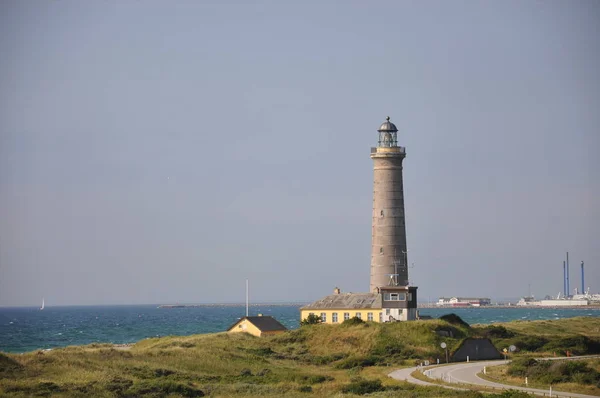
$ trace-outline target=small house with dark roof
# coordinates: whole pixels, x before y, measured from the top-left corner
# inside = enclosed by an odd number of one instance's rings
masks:
[[[232,325],[226,332],[231,333],[246,332],[258,337],[266,335],[271,335],[283,332],[287,330],[287,328],[274,318],[270,316],[263,316],[260,314],[257,316],[249,316],[241,318]]]

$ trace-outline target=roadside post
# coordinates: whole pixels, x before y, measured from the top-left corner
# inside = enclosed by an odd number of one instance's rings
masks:
[[[506,348],[503,349],[504,358],[505,360],[507,359],[507,355],[508,349]]]
[[[449,363],[449,359],[448,352],[447,344],[444,342],[442,342],[440,346],[441,346],[442,349],[445,349],[446,361],[446,363]]]

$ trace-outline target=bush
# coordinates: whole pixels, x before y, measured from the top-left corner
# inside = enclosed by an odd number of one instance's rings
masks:
[[[544,347],[544,350],[549,351],[557,351],[561,352],[570,351],[572,354],[577,355],[596,354],[600,353],[600,341],[594,340],[584,336],[571,336],[548,342]]]
[[[542,337],[536,336],[524,336],[519,338],[514,341],[514,344],[518,349],[533,352],[539,350],[547,344],[548,340]]]
[[[490,326],[489,326],[483,330],[484,337],[493,338],[511,338],[515,336],[515,333],[506,329],[504,326],[496,325],[492,325]]]
[[[368,380],[358,379],[343,387],[342,390],[343,393],[349,393],[353,394],[362,395],[368,394],[384,390],[384,388],[380,380]]]
[[[508,366],[507,373],[512,376],[521,376],[523,377],[527,375],[530,367],[534,366],[538,363],[535,359],[527,358],[517,358],[511,362]]]
[[[303,392],[310,393],[312,392],[312,387],[310,386],[300,386],[298,389],[299,392]]]
[[[362,319],[355,316],[356,317],[353,317],[343,321],[342,324],[342,325],[347,326],[360,325],[366,323]]]
[[[537,361],[533,359],[519,358],[509,364],[507,373],[512,376],[527,377],[540,383],[549,384],[572,382],[583,384],[595,384],[600,382],[600,373],[584,362],[575,360],[561,361],[553,361],[549,360]]]
[[[355,357],[350,357],[339,362],[335,366],[335,368],[340,369],[350,369],[358,367],[366,367],[373,366],[380,362],[381,358],[377,356],[370,356],[366,357],[358,356],[353,356]]]
[[[300,324],[301,326],[312,325],[318,324],[321,323],[321,317],[314,314],[309,314],[308,317],[301,321]]]
[[[202,397],[205,395],[203,391],[199,390],[187,385],[170,381],[164,381],[144,381],[133,385],[124,395],[129,397],[150,396],[161,397],[172,394],[178,394],[184,397]]]
[[[488,395],[488,397],[501,398],[531,398],[532,396],[528,393],[516,390],[506,390],[499,394]]]

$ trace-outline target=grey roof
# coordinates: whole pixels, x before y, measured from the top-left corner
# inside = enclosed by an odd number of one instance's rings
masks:
[[[382,299],[381,294],[371,293],[342,293],[340,294],[332,294],[305,306],[300,309],[304,310],[315,309],[351,309],[374,308],[378,309],[382,308]]]
[[[390,122],[390,118],[389,115],[386,119],[386,122],[382,123],[378,130],[380,132],[397,132],[398,130],[394,124]]]
[[[270,316],[249,316],[241,318],[228,328],[227,331],[231,330],[233,327],[243,320],[246,319],[263,332],[270,331],[287,330],[287,328],[274,318]]]

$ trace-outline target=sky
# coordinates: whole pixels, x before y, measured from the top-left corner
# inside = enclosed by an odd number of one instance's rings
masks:
[[[419,301],[437,300],[439,296],[479,296],[496,298],[555,295],[563,290],[563,262],[569,250],[571,290],[581,285],[579,263],[585,261],[587,288],[600,293],[600,5],[595,1],[288,1],[68,1],[5,0],[0,5],[0,306],[63,305],[244,302],[247,278],[252,302],[313,301],[340,287],[343,292],[367,292],[369,284],[373,172],[369,149],[377,143],[377,128],[389,115],[398,128],[398,144],[406,147],[404,181],[410,283],[419,286]]]

